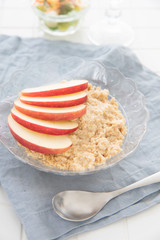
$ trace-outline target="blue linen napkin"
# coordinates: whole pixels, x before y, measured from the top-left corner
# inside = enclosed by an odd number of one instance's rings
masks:
[[[156,203],[160,202],[160,184],[158,183],[138,189],[132,191],[124,194],[112,200],[93,218],[84,222],[69,222],[60,218],[52,209],[51,198],[57,193],[64,190],[73,189],[95,191],[112,191],[132,183],[160,170],[160,137],[160,119],[160,97],[159,93],[160,87],[160,77],[152,72],[142,65],[134,54],[128,48],[110,45],[98,47],[96,46],[79,44],[62,41],[50,41],[38,38],[32,39],[24,39],[17,37],[12,37],[0,35],[0,85],[8,80],[10,76],[15,70],[23,68],[35,62],[44,61],[53,56],[63,57],[77,56],[86,59],[96,59],[108,66],[113,66],[119,69],[125,76],[133,79],[136,83],[138,88],[146,97],[146,105],[150,112],[150,118],[147,133],[137,149],[133,154],[119,162],[116,166],[88,176],[60,176],[49,173],[41,172],[19,161],[0,144],[0,182],[7,194],[25,230],[29,240],[59,240],[66,239],[76,234],[98,228],[107,225],[124,217],[129,216],[148,208]]]

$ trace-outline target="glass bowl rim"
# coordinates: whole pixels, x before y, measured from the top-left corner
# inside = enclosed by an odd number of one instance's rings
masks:
[[[35,0],[33,0],[31,6],[34,12],[37,16],[42,18],[44,20],[59,22],[67,22],[72,21],[78,19],[85,14],[89,7],[89,2],[86,7],[78,12],[72,11],[68,14],[58,15],[52,16],[47,13],[40,10],[41,9],[35,8],[37,7],[33,5],[34,1]]]

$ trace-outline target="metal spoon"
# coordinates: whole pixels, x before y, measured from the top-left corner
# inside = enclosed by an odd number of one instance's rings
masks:
[[[52,202],[53,207],[56,213],[62,218],[71,221],[83,221],[88,219],[96,215],[104,206],[107,203],[112,199],[120,195],[121,194],[131,190],[137,188],[151,184],[160,182],[160,172],[158,172],[145,178],[139,181],[125,187],[112,192],[99,192],[75,191],[64,191],[59,193],[53,197]]]

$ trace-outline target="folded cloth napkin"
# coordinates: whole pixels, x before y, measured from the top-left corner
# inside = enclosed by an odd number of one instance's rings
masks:
[[[148,208],[156,203],[160,202],[160,184],[158,183],[138,189],[133,190],[118,197],[109,202],[95,217],[87,221],[81,222],[70,222],[62,219],[53,211],[51,202],[52,196],[61,191],[71,189],[95,191],[111,191],[125,186],[141,179],[160,170],[160,137],[160,120],[160,97],[159,93],[160,85],[160,77],[141,65],[138,59],[128,48],[110,45],[98,47],[96,46],[79,44],[62,41],[50,41],[38,38],[32,39],[22,39],[18,37],[12,37],[0,35],[0,84],[6,82],[13,72],[18,69],[22,69],[30,64],[41,61],[45,61],[53,56],[63,57],[77,56],[86,59],[97,59],[106,65],[118,68],[125,76],[133,79],[136,83],[138,88],[146,97],[146,105],[150,112],[150,118],[147,132],[136,151],[113,167],[88,176],[60,176],[49,173],[41,172],[19,161],[1,145],[0,148],[0,181],[2,186],[6,192],[20,220],[23,225],[29,240],[59,240],[66,239],[76,234],[98,228],[107,225],[124,217],[129,216]]]

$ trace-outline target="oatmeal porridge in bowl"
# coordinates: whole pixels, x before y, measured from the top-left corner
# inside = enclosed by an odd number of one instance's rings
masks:
[[[68,169],[76,171],[82,171],[88,169],[93,169],[96,165],[103,164],[109,159],[120,152],[125,136],[127,132],[126,121],[123,115],[119,109],[118,110],[118,105],[115,99],[108,100],[109,90],[101,90],[98,86],[97,88],[89,84],[88,91],[88,99],[86,103],[87,107],[87,111],[83,116],[76,120],[75,120],[78,124],[78,129],[74,132],[69,135],[71,139],[73,144],[71,148],[67,151],[63,153],[55,155],[48,155],[40,154],[27,150],[27,153],[31,156],[37,158],[44,163],[48,165],[63,169]]]
[[[19,160],[30,165],[38,170],[63,175],[81,175],[93,173],[97,171],[111,167],[127,156],[135,150],[145,133],[148,116],[148,112],[144,103],[144,96],[137,89],[134,82],[130,79],[125,78],[117,69],[106,67],[95,61],[81,63],[80,59],[67,59],[58,61],[56,57],[57,65],[54,65],[55,59],[51,59],[45,67],[47,69],[39,76],[39,66],[34,65],[34,73],[30,71],[33,67],[27,69],[16,73],[5,86],[1,96],[6,96],[6,91],[12,90],[11,83],[17,86],[16,92],[11,92],[11,96],[0,103],[0,140],[11,153]],[[37,80],[33,77],[37,74],[39,77],[39,86],[43,86],[37,88]],[[75,66],[75,70],[66,72],[71,66]],[[44,79],[48,79],[51,75],[51,81],[44,83]],[[62,69],[58,66],[65,66],[64,73],[62,76]],[[60,79],[58,85],[57,83],[57,78]],[[46,84],[51,84],[52,89]],[[18,91],[20,94],[16,100]],[[27,77],[28,81],[23,82]],[[78,69],[76,68],[77,63]],[[66,81],[61,80],[66,79]]]
[[[15,139],[25,148],[27,155],[42,162],[43,164],[61,169],[77,171],[83,171],[95,168],[96,165],[104,164],[106,161],[119,153],[125,137],[127,133],[126,120],[119,108],[115,98],[108,99],[109,91],[92,85],[86,80],[75,80],[74,83],[81,84],[80,92],[77,92],[69,94],[56,93],[52,92],[54,90],[46,90],[47,86],[43,87],[43,91],[32,89],[23,90],[20,94],[19,99],[15,101],[14,109],[12,109],[8,121],[10,130]],[[63,111],[67,109],[72,109],[76,106],[80,106],[83,104],[85,108],[84,112],[78,116],[71,113],[67,117],[61,116],[57,119],[55,114],[54,116],[48,115],[44,116],[40,115],[40,110],[53,110],[54,109]],[[64,93],[66,85],[68,88],[67,84],[72,84],[72,81],[63,81],[59,86],[60,91],[64,85]],[[69,140],[69,146],[63,147],[63,141],[66,141],[66,135]],[[61,125],[61,133],[59,128],[55,130],[57,124]],[[39,115],[33,115],[33,110],[38,111]],[[50,138],[50,142],[47,147],[47,138]],[[76,128],[73,128],[68,124],[74,124]],[[57,143],[59,140],[61,144],[60,144],[59,148]],[[46,138],[45,142],[43,144],[43,138]],[[63,102],[59,99],[63,97]],[[67,128],[68,126],[68,132],[65,132]],[[52,129],[53,128],[52,132],[48,132]],[[38,140],[36,143],[36,136]],[[40,142],[41,137],[42,137],[42,141]],[[74,91],[79,91],[78,89]]]

